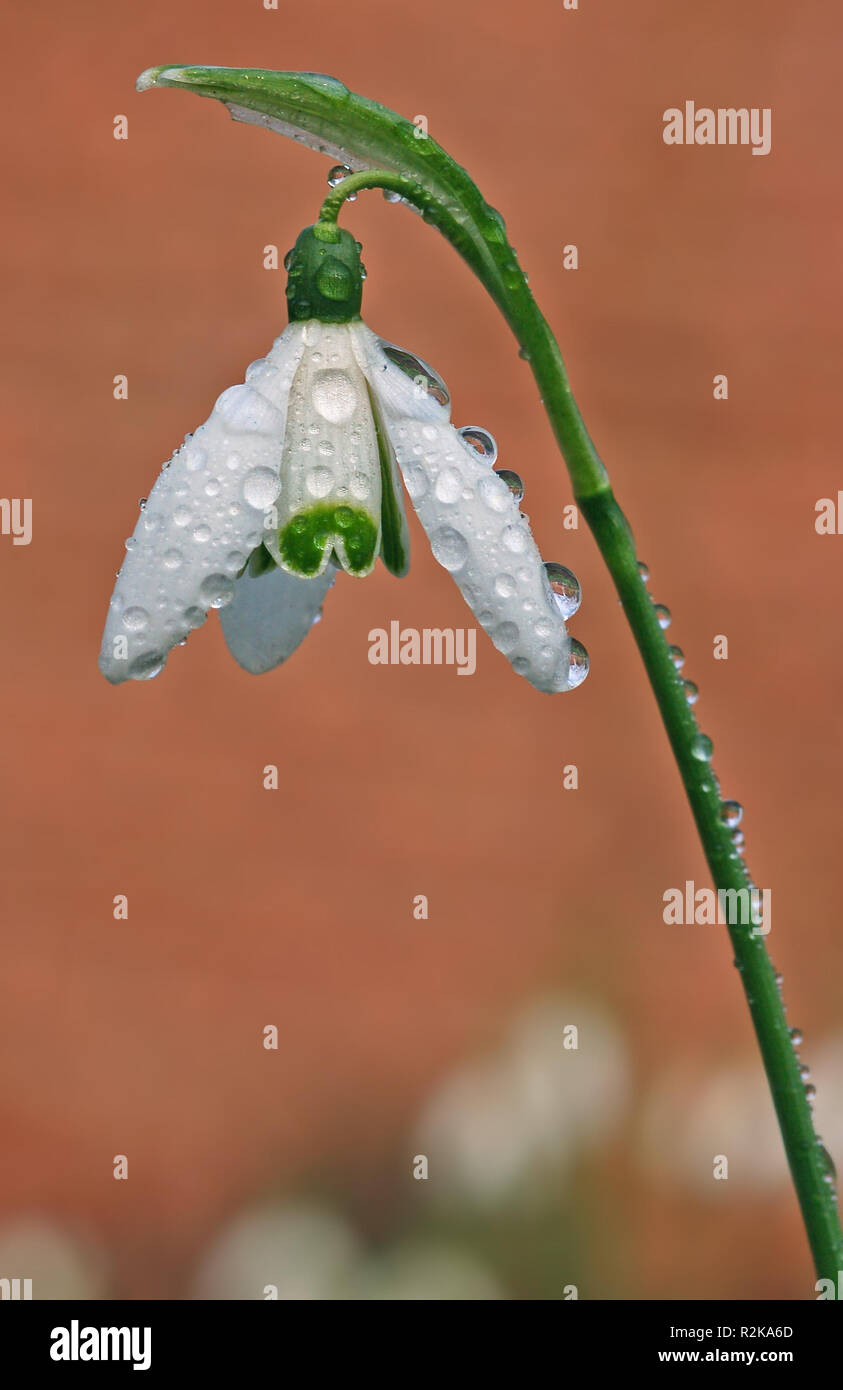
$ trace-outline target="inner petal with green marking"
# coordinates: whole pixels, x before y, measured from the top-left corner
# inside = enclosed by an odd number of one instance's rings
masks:
[[[305,324],[305,348],[290,389],[281,471],[281,490],[263,542],[281,569],[309,578],[321,574],[331,560],[354,576],[365,576],[372,571],[381,549],[382,477],[377,434],[366,380],[353,352],[350,336],[352,325],[310,321]]]
[[[359,507],[352,507],[344,503],[316,505],[295,515],[280,534],[278,544],[284,568],[299,575],[311,577],[324,570],[326,553],[329,559],[331,548],[344,568],[351,574],[364,575],[371,571],[378,554],[378,527],[369,514]]]

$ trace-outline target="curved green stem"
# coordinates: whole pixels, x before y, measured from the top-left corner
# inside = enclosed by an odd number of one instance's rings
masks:
[[[335,221],[347,196],[364,188],[380,187],[400,194],[451,242],[499,306],[529,362],[572,480],[575,499],[590,527],[612,577],[644,663],[687,794],[716,890],[741,894],[746,904],[754,887],[725,822],[718,782],[710,763],[710,746],[701,733],[639,569],[632,532],[612,492],[610,481],[578,411],[557,342],[534,299],[508,240],[502,217],[486,203],[467,173],[431,138],[420,139],[416,127],[393,112],[350,92],[334,79],[316,75],[198,67],[150,69],[139,81],[139,89],[171,85],[218,98],[237,118],[269,126],[342,160],[352,171],[322,204],[321,221]],[[835,1281],[843,1267],[843,1244],[831,1162],[817,1137],[776,977],[763,938],[764,922],[741,917],[732,898],[728,930],[767,1075],[818,1277]]]

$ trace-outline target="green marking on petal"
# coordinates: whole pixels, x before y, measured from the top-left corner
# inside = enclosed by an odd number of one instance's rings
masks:
[[[367,380],[367,386],[375,427],[381,478],[381,556],[387,569],[397,577],[404,577],[409,569],[409,534],[403,503],[400,479],[387,432],[380,417],[377,402]]]
[[[311,578],[322,570],[326,551],[333,541],[334,549],[347,572],[359,575],[367,574],[374,565],[378,543],[378,528],[372,517],[361,509],[343,504],[330,503],[315,506],[294,516],[279,534],[279,552],[291,572]]]

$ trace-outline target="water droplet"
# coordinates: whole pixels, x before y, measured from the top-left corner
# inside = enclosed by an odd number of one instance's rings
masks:
[[[681,670],[685,663],[685,655],[681,648],[672,644],[669,648],[669,654],[674,665],[677,670]]]
[[[524,485],[522,480],[518,474],[511,470],[507,469],[498,469],[496,472],[498,477],[504,482],[515,501],[519,502],[523,499],[524,493]]]
[[[402,195],[394,190],[382,189],[383,199],[389,203],[398,203],[402,201]]]
[[[450,395],[444,381],[431,367],[419,358],[384,339],[378,339],[379,344],[386,357],[397,367],[416,382],[420,390],[431,396],[443,407],[450,404]]]
[[[138,503],[140,512],[142,512],[146,510],[148,499],[147,497],[141,497]]]
[[[491,465],[495,463],[498,453],[498,446],[493,436],[487,431],[480,427],[474,426],[463,426],[457,432],[465,442],[471,446],[485,461]]]
[[[503,598],[510,598],[514,596],[517,590],[516,580],[510,574],[498,574],[494,581],[494,588],[496,593]]]
[[[212,534],[211,528],[205,524],[201,524],[193,530],[193,539],[200,544],[205,544],[210,541]]]
[[[805,1096],[810,1101],[816,1097],[817,1089],[813,1083],[807,1082],[804,1087]]]
[[[340,164],[332,167],[327,176],[327,183],[332,188],[336,187],[353,172],[350,166]],[[348,197],[348,201],[354,201],[358,195],[352,194]]]
[[[200,586],[200,598],[205,607],[214,608],[221,608],[232,599],[234,592],[234,583],[228,576],[215,573],[206,577]]]
[[[742,820],[743,814],[743,808],[741,804],[733,800],[728,800],[721,803],[720,815],[722,820],[729,829],[736,829]]]
[[[790,1038],[794,1047],[799,1047],[803,1041],[803,1033],[799,1028],[794,1027],[789,1030]]]
[[[128,676],[133,679],[151,679],[159,674],[165,663],[165,657],[162,653],[153,651],[141,654],[132,661],[128,668]]]
[[[527,537],[528,533],[523,525],[513,524],[505,528],[501,538],[503,546],[512,553],[516,554],[523,553],[527,546]]]
[[[267,398],[248,385],[236,385],[229,388],[220,395],[215,404],[214,410],[229,428],[238,432],[270,433],[277,430],[279,422],[279,413]],[[202,453],[202,463],[206,462],[204,451],[194,451]],[[188,467],[197,466],[188,461]]]
[[[450,572],[456,572],[464,565],[468,556],[468,545],[464,536],[452,527],[444,526],[437,529],[430,537],[431,545],[434,556],[443,567]]]
[[[699,697],[699,691],[697,685],[693,682],[684,678],[682,684],[686,700],[689,705],[695,705]]]
[[[517,644],[519,639],[519,630],[516,624],[509,622],[504,622],[497,627],[491,635],[498,649],[505,654],[511,652]]]
[[[732,835],[732,842],[736,850],[740,853],[742,852],[745,845],[745,835],[743,831],[737,828]]]
[[[801,1064],[799,1067],[800,1078],[804,1081],[810,1080],[811,1070],[807,1064]]]
[[[572,638],[570,644],[570,662],[568,676],[568,688],[577,688],[585,679],[589,670],[589,658],[585,647],[576,639]]]
[[[458,500],[462,492],[462,477],[455,469],[444,468],[437,478],[434,487],[434,494],[439,501],[448,504],[452,504]]]
[[[654,611],[657,617],[658,623],[661,629],[665,630],[670,626],[672,619],[669,609],[664,604],[654,604]]]
[[[349,269],[337,257],[326,257],[318,268],[315,278],[315,287],[324,298],[335,301],[342,301],[350,298],[353,288],[353,278]]]
[[[269,468],[259,467],[250,471],[243,480],[242,489],[244,500],[251,506],[260,511],[265,511],[274,503],[281,489],[280,475]]]
[[[713,744],[710,738],[702,733],[698,733],[694,738],[691,749],[693,756],[700,761],[706,762],[710,761],[713,755]]]
[[[650,571],[648,565],[642,561],[638,561],[637,566],[640,576],[644,583],[648,582],[650,575]]]
[[[292,247],[291,249],[287,251],[283,259],[283,266],[285,270],[289,270],[294,254]],[[248,380],[248,371],[246,375],[246,380]]]
[[[130,632],[141,632],[147,628],[149,621],[149,614],[143,607],[131,607],[125,610],[122,620],[125,628]]]
[[[172,570],[178,569],[182,563],[183,555],[178,549],[169,549],[163,554],[162,562],[165,569]]]
[[[545,562],[544,567],[556,606],[563,618],[567,620],[577,612],[581,603],[581,588],[577,577],[567,568],[555,562]]]
[[[359,404],[357,391],[351,378],[346,371],[339,369],[328,369],[315,373],[311,389],[311,399],[314,408],[322,417],[332,423],[345,423],[350,420]]]
[[[204,491],[207,496],[212,498],[219,494],[221,487],[220,481],[214,477],[208,480],[205,486]]]
[[[836,1181],[837,1174],[834,1162],[831,1156],[822,1143],[817,1139],[819,1154],[825,1171],[825,1175],[832,1183]]]
[[[308,471],[305,478],[305,488],[310,495],[315,498],[324,498],[330,493],[335,481],[333,472],[325,466],[318,466]]]

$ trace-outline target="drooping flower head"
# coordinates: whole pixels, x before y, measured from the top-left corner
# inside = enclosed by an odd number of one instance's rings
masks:
[[[222,392],[210,416],[166,463],[142,509],[111,599],[100,656],[100,668],[111,682],[152,678],[162,670],[169,652],[218,607],[226,642],[238,663],[253,674],[268,671],[290,656],[314,624],[338,569],[358,578],[370,574],[379,557],[394,575],[405,575],[410,564],[402,479],[437,561],[452,575],[481,626],[517,672],[542,691],[561,691],[579,685],[589,669],[585,650],[567,634],[565,621],[579,606],[579,585],[569,570],[542,562],[519,502],[524,490],[516,474],[493,468],[497,450],[491,435],[477,427],[453,428],[447,388],[426,363],[371,333],[360,318],[363,276],[359,242],[333,222],[318,222],[301,233],[286,260],[289,323],[265,358],[250,364],[243,383]]]

